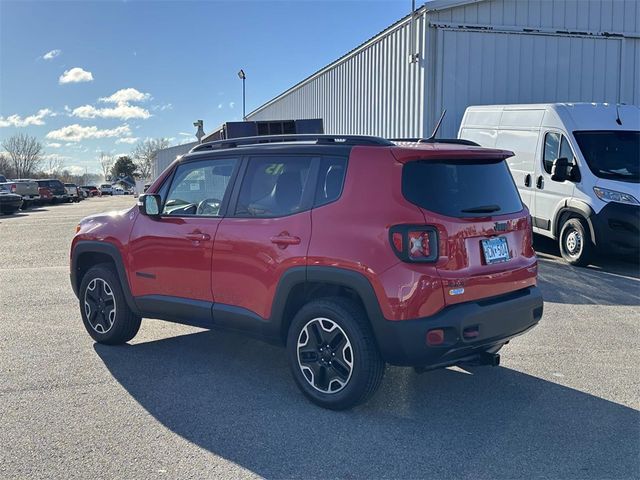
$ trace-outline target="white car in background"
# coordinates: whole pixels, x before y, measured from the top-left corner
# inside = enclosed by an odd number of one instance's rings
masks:
[[[113,195],[113,188],[111,184],[101,184],[99,188],[101,195]]]

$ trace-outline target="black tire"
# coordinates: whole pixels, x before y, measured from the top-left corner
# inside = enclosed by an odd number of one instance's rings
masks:
[[[307,398],[319,406],[334,410],[348,409],[366,401],[376,392],[384,376],[385,364],[378,350],[373,333],[364,311],[355,303],[349,299],[338,297],[310,301],[295,316],[290,326],[287,341],[287,352],[293,376],[298,386]],[[333,337],[344,336],[346,340],[336,340],[335,348],[324,349],[322,353],[319,349],[325,347],[334,340],[327,340],[327,345],[313,340],[313,344],[304,353],[304,346],[300,346],[303,356],[311,354],[303,361],[299,361],[298,342],[302,341],[308,346],[312,340],[304,331],[308,332],[317,327],[320,318],[325,319],[321,333]],[[337,331],[332,335],[325,331],[326,326]],[[318,382],[313,371],[318,371]],[[351,361],[351,370],[348,364],[349,356]],[[332,325],[338,325],[338,330]],[[321,382],[320,377],[327,382]]]
[[[23,203],[21,207],[20,207],[22,211],[29,209],[31,205],[31,203],[27,201],[23,201]]]
[[[134,338],[141,326],[141,318],[133,313],[128,306],[119,280],[112,266],[108,264],[99,264],[88,270],[82,280],[79,292],[79,302],[83,323],[90,336],[97,342],[110,345],[123,344]],[[96,295],[103,295],[106,299],[101,303],[95,299]],[[97,293],[93,295],[87,290],[91,288]],[[104,287],[104,283],[109,288]]]
[[[588,224],[584,219],[577,217],[570,217],[565,221],[560,230],[559,243],[560,251],[563,258],[572,265],[577,266],[587,266],[593,258],[595,247],[591,240],[590,230]]]

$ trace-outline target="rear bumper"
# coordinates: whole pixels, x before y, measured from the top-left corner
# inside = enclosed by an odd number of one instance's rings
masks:
[[[530,287],[525,289],[496,297],[453,305],[430,317],[411,320],[391,321],[384,319],[372,322],[380,350],[385,360],[393,365],[432,367],[442,367],[456,364],[487,351],[495,351],[510,339],[527,331],[538,323],[543,314],[543,299],[538,287]],[[434,329],[444,329],[444,344],[437,346],[428,346],[426,340],[427,332]],[[474,338],[465,338],[464,331],[478,333]]]
[[[594,229],[596,244],[602,252],[608,252],[620,254],[630,254],[637,253],[640,249],[640,206],[634,205],[628,205],[611,202],[606,205],[599,213],[591,216],[590,219]]]

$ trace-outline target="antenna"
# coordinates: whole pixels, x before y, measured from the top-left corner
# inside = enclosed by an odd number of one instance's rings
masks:
[[[425,140],[425,143],[433,143],[435,142],[438,131],[441,125],[446,113],[446,108],[442,113],[430,137]]]
[[[622,123],[619,112],[619,105],[620,104],[616,103],[616,116],[617,114],[616,122],[618,125],[622,125]]]

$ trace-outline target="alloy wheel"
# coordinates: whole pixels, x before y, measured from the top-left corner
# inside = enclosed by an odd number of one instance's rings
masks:
[[[300,332],[297,343],[297,354],[298,364],[307,382],[315,389],[323,393],[334,394],[343,389],[348,383],[352,374],[354,361],[352,345],[343,329],[335,322],[327,318],[315,318],[307,322]]]
[[[114,294],[112,289],[106,281],[100,278],[93,278],[86,287],[84,298],[84,307],[86,316],[89,324],[95,331],[101,334],[107,333],[112,327],[114,323],[116,315],[116,304]]]

